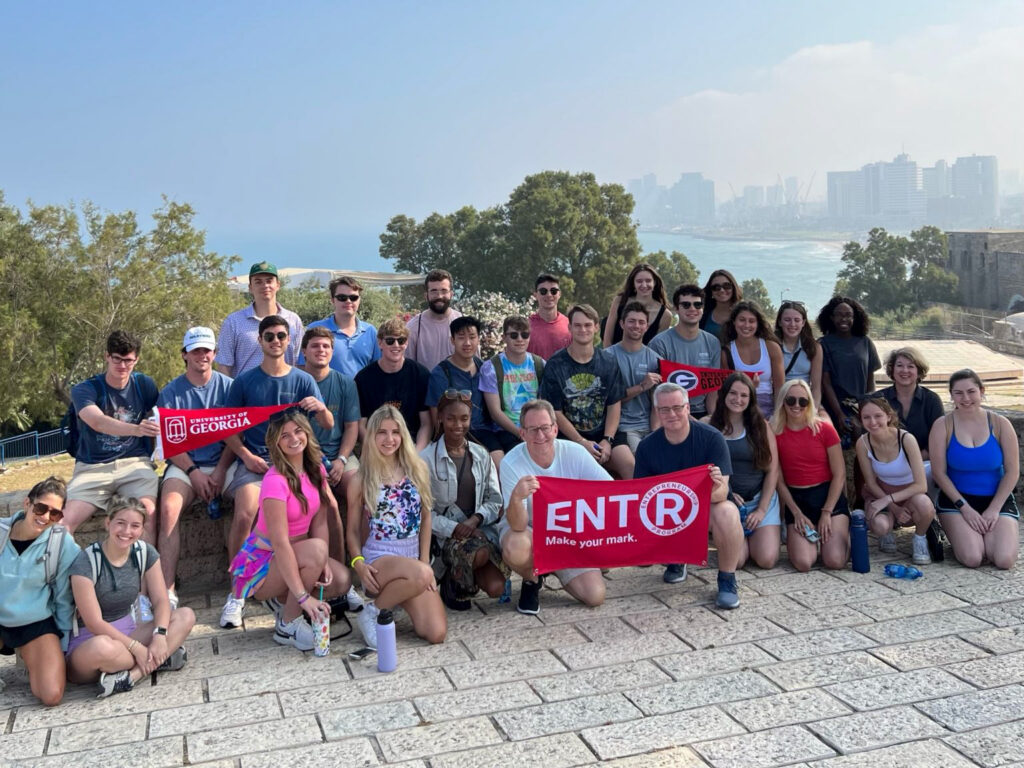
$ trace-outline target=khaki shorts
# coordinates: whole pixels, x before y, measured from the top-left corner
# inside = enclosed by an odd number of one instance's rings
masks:
[[[163,477],[163,482],[173,479],[185,483],[190,488],[192,488],[192,483],[188,474],[172,463],[168,463],[165,473]],[[237,463],[233,461],[228,467],[223,484],[223,488],[227,488],[231,483],[235,474]],[[209,476],[216,469],[216,465],[199,467],[200,471]]]
[[[73,475],[67,489],[67,499],[86,502],[101,509],[106,509],[111,497],[115,493],[123,497],[134,497],[140,499],[148,497],[155,499],[159,486],[159,480],[153,463],[147,458],[133,457],[104,463],[92,464],[76,462]]]
[[[573,568],[557,570],[553,572],[563,587],[569,584],[572,580],[585,573],[592,571],[598,571],[601,569],[595,568]],[[512,531],[503,517],[499,525],[499,548],[503,547],[503,543],[505,536]],[[528,527],[523,531],[532,537],[532,529]]]

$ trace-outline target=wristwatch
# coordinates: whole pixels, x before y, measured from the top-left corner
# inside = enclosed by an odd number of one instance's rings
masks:
[[[156,626],[153,631],[154,637],[158,635],[167,636],[167,628],[160,626]]]
[[[964,507],[966,503],[964,499],[960,498],[954,502],[954,507],[959,510],[963,508]]]
[[[613,445],[614,441],[614,436],[610,436],[606,435],[601,438],[609,443],[609,445]]]

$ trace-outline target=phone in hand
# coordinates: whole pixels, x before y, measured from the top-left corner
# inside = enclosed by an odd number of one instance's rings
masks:
[[[820,538],[818,533],[816,529],[808,523],[804,527],[804,535],[806,539],[810,542],[814,543],[818,542]]]

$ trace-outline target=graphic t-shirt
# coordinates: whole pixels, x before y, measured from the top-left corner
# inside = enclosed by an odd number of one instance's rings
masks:
[[[106,415],[124,423],[140,424],[157,401],[158,391],[155,382],[145,374],[132,374],[127,385],[121,389],[111,387],[102,374],[75,385],[71,391],[72,402],[78,415],[79,443],[76,461],[87,464],[106,463],[125,458],[149,456],[152,450],[151,442],[148,438],[108,435],[94,430],[81,419],[81,410],[90,405],[96,405]]]
[[[541,397],[551,402],[556,411],[561,411],[583,437],[596,440],[603,436],[607,406],[618,402],[624,397],[625,391],[617,362],[611,354],[604,350],[596,350],[588,363],[580,363],[573,359],[566,348],[554,354],[546,365],[540,389]]]
[[[526,354],[523,364],[516,364],[508,360],[503,351],[499,359],[502,366],[503,377],[500,397],[505,415],[518,427],[521,407],[530,400],[538,397],[539,383],[533,356]],[[493,358],[482,365],[479,378],[479,390],[484,393],[499,394]]]

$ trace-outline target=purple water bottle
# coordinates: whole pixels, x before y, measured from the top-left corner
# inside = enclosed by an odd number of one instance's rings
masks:
[[[394,618],[390,610],[384,609],[379,612],[377,619],[376,635],[378,660],[378,671],[386,673],[393,671],[397,666],[397,650]]]

